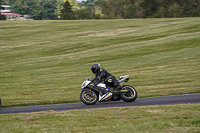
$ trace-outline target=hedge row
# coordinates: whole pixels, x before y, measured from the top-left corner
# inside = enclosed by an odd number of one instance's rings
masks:
[[[6,20],[6,16],[4,15],[0,15],[0,20]]]

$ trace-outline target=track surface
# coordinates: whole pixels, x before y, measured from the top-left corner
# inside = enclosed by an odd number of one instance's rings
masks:
[[[94,105],[86,105],[82,103],[64,104],[49,105],[39,106],[18,107],[8,108],[0,108],[0,114],[22,113],[35,112],[46,111],[50,110],[59,111],[69,110],[80,109],[102,108],[111,107],[116,107],[135,106],[145,106],[158,105],[162,105],[185,104],[191,104],[200,103],[200,93],[195,94],[178,95],[170,96],[157,97],[145,98],[139,98],[132,102],[117,101],[105,102],[98,103]]]

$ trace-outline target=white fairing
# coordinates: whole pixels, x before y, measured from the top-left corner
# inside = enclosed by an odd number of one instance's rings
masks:
[[[102,83],[100,83],[96,86],[103,88],[106,88],[106,85]]]
[[[124,75],[126,76],[120,76],[118,81],[120,85],[124,83],[125,82],[128,77],[129,79],[129,75]]]
[[[82,85],[81,89],[85,88],[91,81],[87,80],[83,82]]]

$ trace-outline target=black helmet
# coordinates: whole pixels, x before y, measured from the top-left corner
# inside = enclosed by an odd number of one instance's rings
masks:
[[[91,67],[92,72],[95,74],[99,71],[100,71],[100,64],[93,64]]]

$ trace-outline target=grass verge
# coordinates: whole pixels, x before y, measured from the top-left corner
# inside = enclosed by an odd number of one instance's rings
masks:
[[[50,133],[59,132],[65,132],[69,133],[74,132],[87,133],[85,132],[100,133],[111,133],[132,132],[142,133],[146,132],[151,133],[161,133],[165,132],[176,133],[200,133],[200,104],[192,104],[190,105],[178,105],[156,106],[128,107],[116,108],[92,109],[65,111],[60,112],[50,111],[35,113],[18,114],[0,115],[0,125],[1,133],[16,132],[14,133],[24,132],[28,133],[33,132],[46,132]]]

